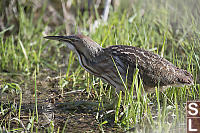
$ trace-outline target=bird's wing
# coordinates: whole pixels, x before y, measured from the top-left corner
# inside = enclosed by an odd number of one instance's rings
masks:
[[[176,67],[171,63],[165,59],[153,53],[136,47],[121,45],[115,45],[108,48],[112,51],[109,52],[113,54],[111,55],[122,62],[118,64],[120,65],[121,63],[125,69],[129,69],[129,73],[128,80],[132,80],[132,76],[136,67],[139,69],[140,77],[142,78],[143,82],[143,84],[148,86],[151,87],[155,87],[158,83],[162,86],[171,85],[169,84],[174,84],[176,80],[176,76],[175,74],[177,67]]]

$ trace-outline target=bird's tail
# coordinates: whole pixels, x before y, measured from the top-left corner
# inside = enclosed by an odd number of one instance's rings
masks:
[[[181,69],[177,76],[178,80],[179,83],[187,85],[193,85],[194,83],[193,77],[192,74],[191,74],[185,70]]]

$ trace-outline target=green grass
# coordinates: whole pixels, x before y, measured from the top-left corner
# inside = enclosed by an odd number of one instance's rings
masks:
[[[199,6],[193,10],[185,4],[187,1],[182,2],[169,0],[161,4],[155,0],[148,4],[144,7],[145,0],[139,1],[125,9],[122,7],[115,11],[111,9],[109,16],[108,22],[104,23],[102,22],[95,31],[90,32],[89,13],[87,10],[82,14],[79,7],[76,10],[76,18],[77,25],[82,31],[104,47],[120,44],[129,45],[143,48],[158,54],[167,59],[178,67],[184,69],[193,74],[195,82],[195,85],[191,87],[171,87],[163,92],[159,92],[158,86],[155,93],[143,95],[139,92],[143,89],[142,84],[137,82],[137,77],[138,71],[135,72],[133,85],[122,93],[115,94],[115,89],[110,87],[99,79],[87,73],[78,63],[76,55],[71,52],[62,51],[64,47],[56,42],[52,41],[44,40],[44,32],[53,17],[49,16],[49,22],[44,24],[45,11],[48,7],[46,2],[41,11],[38,19],[34,20],[34,12],[26,13],[23,5],[19,5],[18,19],[19,25],[12,25],[0,32],[0,84],[2,100],[0,114],[0,132],[5,129],[7,132],[16,131],[21,131],[40,132],[41,128],[39,127],[40,123],[37,109],[39,96],[37,94],[38,83],[43,69],[49,69],[56,72],[60,79],[59,84],[62,96],[64,95],[64,88],[71,88],[75,90],[87,89],[87,96],[86,100],[98,101],[98,110],[96,116],[99,126],[100,131],[105,131],[111,122],[109,118],[113,118],[114,126],[125,131],[132,128],[136,128],[135,132],[160,132],[164,131],[169,132],[173,129],[174,132],[179,131],[180,127],[184,130],[187,127],[181,125],[185,124],[185,104],[187,100],[196,100],[200,99],[199,91],[200,63],[200,31],[198,14]],[[32,89],[23,84],[34,84],[35,97],[35,110],[30,110],[28,117],[29,121],[25,126],[21,119],[22,107],[25,89]],[[67,130],[70,118],[64,118],[64,128],[56,127],[54,121],[51,121],[49,125],[43,129],[47,132],[63,132]],[[108,103],[116,103],[112,107],[114,114],[101,114],[101,111],[105,111]],[[53,32],[48,32],[49,35],[62,34],[65,29],[64,26],[57,26]],[[64,53],[67,57],[64,71],[67,72],[61,74],[60,67]],[[9,95],[19,97],[20,100],[10,99]],[[136,88],[136,99],[132,94]],[[18,32],[13,32],[16,27],[20,28]],[[8,31],[12,32],[9,36],[5,35]],[[13,126],[12,121],[15,121],[17,126]],[[18,75],[23,80],[18,80]],[[177,24],[174,28],[172,23]],[[100,16],[96,10],[96,15]],[[10,114],[9,118],[6,113]],[[200,5],[198,1],[196,4]]]

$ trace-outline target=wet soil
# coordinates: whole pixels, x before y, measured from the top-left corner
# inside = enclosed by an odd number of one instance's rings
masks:
[[[104,113],[104,112],[112,109],[112,107],[108,109],[102,108],[97,99],[95,99],[93,95],[93,90],[89,95],[85,89],[79,89],[70,87],[71,82],[70,79],[66,80],[68,83],[67,87],[63,87],[62,90],[59,84],[60,80],[65,76],[57,76],[57,72],[48,70],[43,70],[39,75],[38,73],[36,83],[37,89],[37,100],[38,122],[34,120],[34,132],[38,127],[37,131],[43,131],[48,130],[52,123],[56,132],[59,129],[61,132],[65,126],[64,132],[119,132],[123,132],[114,125],[114,112],[106,118],[104,117],[100,118]],[[30,122],[32,116],[36,117],[35,106],[35,83],[34,76],[30,77],[22,74],[14,74],[2,73],[0,77],[0,88],[1,92],[7,83],[17,83],[22,90],[22,101],[20,118],[21,124],[13,120],[11,123],[11,128],[26,128]],[[15,91],[12,90],[12,87],[8,86],[4,92],[0,94],[0,98],[2,107],[6,110],[4,114],[0,114],[0,122],[3,123],[9,119],[18,118],[18,112],[20,100],[19,94]],[[104,120],[109,121],[109,124],[101,125]]]

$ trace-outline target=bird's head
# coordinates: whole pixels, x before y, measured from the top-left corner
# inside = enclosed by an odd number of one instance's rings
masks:
[[[52,40],[55,40],[63,42],[67,44],[68,48],[74,51],[78,54],[83,54],[85,56],[96,56],[94,55],[98,53],[98,52],[102,50],[102,47],[98,44],[92,40],[88,37],[83,35],[77,34],[79,35],[63,36],[48,36],[44,37],[44,38]]]

